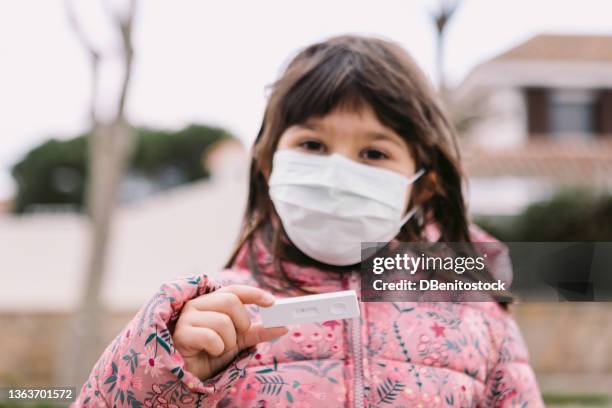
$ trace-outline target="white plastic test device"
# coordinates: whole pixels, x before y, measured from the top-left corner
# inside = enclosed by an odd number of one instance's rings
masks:
[[[352,290],[302,296],[298,297],[277,299],[273,306],[265,308],[259,308],[263,326],[267,328],[297,324],[320,322],[331,320],[345,319],[359,316],[360,312],[356,292]]]

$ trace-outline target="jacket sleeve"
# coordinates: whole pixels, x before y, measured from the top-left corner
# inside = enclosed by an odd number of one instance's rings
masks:
[[[528,360],[528,353],[518,327],[514,319],[506,311],[500,311],[501,315],[492,325],[493,335],[496,340],[496,349],[495,356],[486,377],[483,407],[519,407],[523,408],[544,407],[537,380]]]
[[[215,406],[225,396],[237,379],[243,375],[245,367],[253,356],[255,348],[244,350],[222,371],[212,378],[202,381],[185,369],[184,362],[174,346],[171,335],[183,305],[190,299],[217,290],[219,286],[204,275],[183,278],[163,285],[159,290],[118,335],[106,349],[93,368],[88,379],[82,387],[73,407],[130,407],[134,408],[147,407],[208,407]]]

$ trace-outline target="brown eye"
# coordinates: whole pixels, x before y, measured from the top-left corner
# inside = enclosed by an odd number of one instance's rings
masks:
[[[314,140],[309,140],[303,142],[299,144],[300,148],[301,148],[309,152],[316,153],[322,153],[325,151],[325,147],[321,142]]]
[[[388,159],[388,156],[384,153],[379,150],[375,149],[365,149],[362,153],[362,159],[369,160],[381,160]]]

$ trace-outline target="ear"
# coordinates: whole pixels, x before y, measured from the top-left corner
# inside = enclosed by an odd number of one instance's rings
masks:
[[[266,181],[267,182],[268,182],[271,172],[271,168],[268,166],[262,166],[261,169],[261,171]]]
[[[257,153],[256,147],[253,147],[251,161],[251,171],[253,174],[258,173],[262,174],[267,184],[271,173],[271,160],[267,161],[261,156],[263,155]]]
[[[440,188],[439,177],[435,172],[430,170],[425,173],[421,178],[421,179],[417,181],[418,187],[417,191],[414,192],[415,194],[413,198],[415,205],[420,205],[426,202],[439,192]]]

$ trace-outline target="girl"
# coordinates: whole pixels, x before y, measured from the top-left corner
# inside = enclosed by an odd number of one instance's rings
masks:
[[[433,92],[415,63],[398,45],[380,39],[344,35],[310,46],[297,55],[274,85],[253,151],[248,202],[240,241],[218,284],[202,274],[166,284],[107,348],[81,390],[78,406],[185,407],[391,407],[542,406],[540,394],[517,325],[501,303],[397,302],[360,303],[361,318],[266,330],[258,322],[257,306],[270,306],[277,297],[359,288],[360,245],[361,241],[448,242],[468,243],[494,240],[468,222],[462,190],[462,180],[455,135]]]

